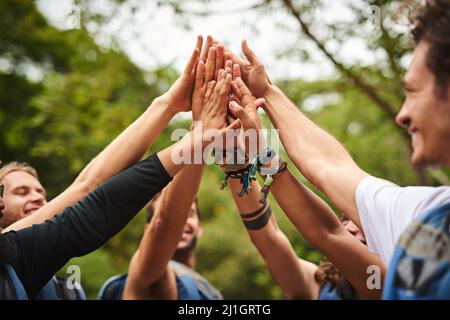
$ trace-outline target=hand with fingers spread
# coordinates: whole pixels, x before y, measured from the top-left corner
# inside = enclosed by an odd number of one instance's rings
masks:
[[[245,145],[245,151],[249,157],[253,157],[260,153],[267,145],[263,134],[261,130],[261,125],[259,116],[256,110],[265,103],[265,99],[261,98],[255,99],[250,91],[240,77],[237,77],[235,81],[232,82],[232,87],[236,96],[241,101],[241,105],[235,101],[230,101],[229,108],[232,114],[238,118],[241,124],[242,131],[240,135],[241,144]]]
[[[224,60],[224,49],[223,45],[214,45],[212,36],[208,36],[204,47],[201,53],[196,72],[194,90],[192,96],[192,114],[194,121],[200,120],[199,119],[208,83],[213,80],[217,79],[219,70],[223,68]]]
[[[237,77],[235,81],[232,82],[232,87],[236,96],[241,102],[241,104],[235,101],[231,101],[229,104],[230,111],[239,119],[242,126],[242,128],[245,132],[252,131],[254,132],[257,139],[256,143],[260,144],[262,139],[260,118],[257,112],[257,109],[264,104],[265,100],[264,98],[260,98],[256,99],[255,98],[240,77]]]
[[[243,40],[241,46],[244,54],[247,60],[242,59],[237,55],[227,48],[225,48],[225,52],[224,54],[225,60],[232,60],[232,62],[240,67],[242,74],[242,78],[249,88],[253,94],[257,97],[261,98],[265,96],[269,89],[272,84],[265,70],[264,66],[249,47],[246,40]],[[213,43],[217,45],[221,43],[214,39]]]
[[[231,70],[227,68],[226,70],[218,70],[218,80],[213,80],[208,82],[205,94],[203,107],[200,114],[200,119],[202,122],[204,130],[212,128],[217,129],[221,129],[226,127],[226,118],[232,79]]]
[[[194,87],[194,81],[196,73],[196,67],[202,46],[203,40],[202,36],[198,36],[196,46],[183,72],[167,92],[163,94],[160,98],[160,100],[166,102],[169,106],[174,112],[178,112],[187,111],[191,110],[191,105],[192,95]]]

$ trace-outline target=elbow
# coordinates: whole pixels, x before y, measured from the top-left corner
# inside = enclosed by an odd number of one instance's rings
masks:
[[[309,234],[304,234],[306,240],[315,248],[323,252],[330,248],[330,244],[333,244],[340,240],[344,236],[346,236],[347,231],[343,227],[337,226],[334,229],[330,226],[329,228],[325,227],[318,228],[318,230],[315,230]]]

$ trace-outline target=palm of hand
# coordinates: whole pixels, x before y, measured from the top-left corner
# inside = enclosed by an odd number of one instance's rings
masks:
[[[265,70],[264,66],[260,64],[254,65],[246,61],[241,67],[243,79],[248,86],[251,92],[257,97],[264,97],[264,96],[268,90],[270,85],[270,81],[267,76]]]
[[[177,107],[178,110],[182,112],[191,111],[191,97],[193,86],[192,76],[184,74],[180,76],[168,92],[172,104]]]

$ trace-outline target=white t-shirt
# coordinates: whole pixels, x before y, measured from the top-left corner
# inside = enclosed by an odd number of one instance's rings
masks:
[[[370,176],[363,179],[358,185],[356,192],[356,202],[361,222],[366,238],[369,250],[379,255],[386,266],[388,266],[399,238],[413,219],[428,210],[445,203],[450,202],[450,186],[432,187],[401,187],[385,180]]]

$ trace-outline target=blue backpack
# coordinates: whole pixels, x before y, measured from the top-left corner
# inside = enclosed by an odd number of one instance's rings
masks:
[[[223,298],[219,291],[213,287],[210,283],[196,272],[182,264],[171,260],[169,264],[176,274],[176,279],[179,298],[181,300],[222,300]],[[99,300],[121,300],[127,279],[127,274],[110,277],[106,282],[105,282],[99,292],[98,297]]]
[[[23,285],[12,266],[6,263],[0,262],[0,300],[29,300]],[[38,300],[87,300],[84,291],[81,287],[79,288],[69,289],[66,284],[66,279],[54,276],[41,290],[35,299]]]
[[[358,299],[356,291],[350,283],[343,277],[342,277],[338,284],[334,285],[331,281],[326,281],[320,288],[317,300],[356,300]]]
[[[430,210],[426,212],[410,224],[401,237],[396,247],[388,272],[385,282],[383,295],[383,299],[420,299],[424,300],[433,299],[450,299],[450,203],[446,203]]]

